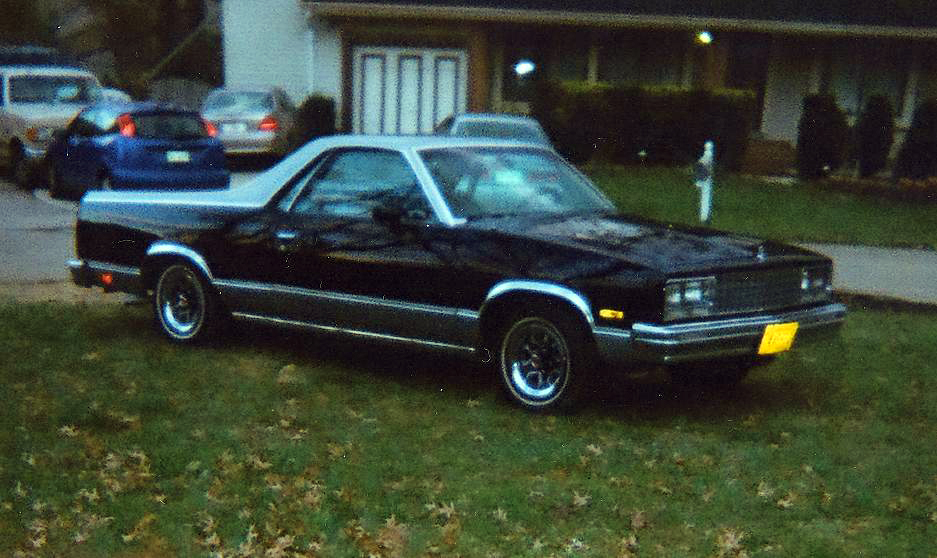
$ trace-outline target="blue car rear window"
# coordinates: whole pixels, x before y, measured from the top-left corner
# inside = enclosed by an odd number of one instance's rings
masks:
[[[162,139],[177,140],[207,138],[208,134],[201,119],[197,115],[177,114],[134,114],[132,118],[136,126],[136,132],[138,137],[153,139]]]

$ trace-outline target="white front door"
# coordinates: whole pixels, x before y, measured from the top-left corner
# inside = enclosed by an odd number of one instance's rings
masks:
[[[419,49],[392,47],[355,47],[353,51],[352,108],[352,128],[355,133],[372,134],[412,134],[429,133],[437,123],[449,116],[466,111],[467,79],[467,53],[462,49]]]

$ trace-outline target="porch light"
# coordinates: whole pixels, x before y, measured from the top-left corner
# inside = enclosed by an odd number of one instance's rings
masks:
[[[535,63],[528,59],[522,59],[516,62],[513,68],[516,75],[523,78],[527,76],[536,70],[536,66]]]
[[[697,33],[696,38],[696,43],[703,45],[710,45],[713,41],[713,35],[708,31],[704,30]]]

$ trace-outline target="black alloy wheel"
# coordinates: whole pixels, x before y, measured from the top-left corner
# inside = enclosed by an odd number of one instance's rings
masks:
[[[189,343],[204,340],[216,326],[218,318],[217,303],[200,273],[187,263],[175,263],[167,267],[161,272],[157,281],[153,298],[154,311],[158,327],[171,340],[182,343]]]
[[[560,313],[540,311],[536,312],[521,312],[508,321],[501,336],[497,360],[502,381],[508,395],[513,401],[530,410],[550,410],[570,406],[577,398],[585,382],[585,372],[591,362],[589,345],[582,329],[575,321]]]

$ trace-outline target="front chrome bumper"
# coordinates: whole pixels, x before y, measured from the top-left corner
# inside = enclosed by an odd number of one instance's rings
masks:
[[[142,277],[139,268],[108,264],[101,262],[72,259],[67,262],[67,267],[71,275],[72,280],[76,285],[87,288],[96,286],[101,287],[106,291],[110,291],[134,293],[139,293],[143,291]]]
[[[664,325],[644,323],[635,323],[629,331],[610,328],[595,328],[593,332],[600,356],[609,362],[618,363],[642,362],[668,364],[757,354],[759,344],[768,325],[795,322],[799,324],[794,347],[809,338],[834,331],[842,324],[846,313],[846,306],[837,302],[823,306],[781,313],[759,315],[750,317]]]

